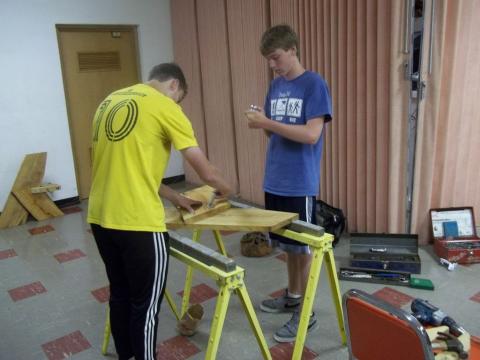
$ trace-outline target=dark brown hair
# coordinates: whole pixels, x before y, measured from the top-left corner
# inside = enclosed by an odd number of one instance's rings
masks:
[[[260,45],[260,50],[263,56],[267,56],[276,50],[279,49],[287,50],[295,47],[297,51],[297,57],[299,54],[299,42],[298,37],[294,30],[288,25],[284,24],[280,24],[272,27],[263,33]]]
[[[183,89],[184,96],[186,95],[188,88],[186,80],[183,72],[179,65],[175,63],[163,63],[153,67],[149,74],[148,81],[153,79],[157,80],[161,82],[166,81],[171,79],[175,79],[179,81],[179,86],[182,91]]]

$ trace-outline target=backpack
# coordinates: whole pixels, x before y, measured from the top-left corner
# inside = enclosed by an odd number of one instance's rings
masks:
[[[316,200],[316,214],[317,224],[323,227],[327,233],[334,235],[334,240],[332,246],[336,245],[340,239],[341,235],[345,229],[346,225],[346,218],[343,213],[342,209],[336,208],[332,206],[321,200]]]

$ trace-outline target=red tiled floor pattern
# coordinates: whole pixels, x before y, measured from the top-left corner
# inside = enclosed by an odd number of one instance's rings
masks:
[[[396,290],[389,287],[385,287],[372,294],[378,298],[379,298],[396,307],[400,308],[413,300],[413,298],[408,295]]]
[[[470,300],[477,302],[479,302],[480,304],[480,292],[478,292],[478,293],[471,297]]]
[[[270,348],[271,355],[273,360],[288,360],[292,358],[293,351],[294,347],[294,343],[280,343]],[[307,347],[304,347],[301,360],[309,360],[314,359],[319,355],[314,352]]]
[[[77,206],[72,206],[74,207],[69,207],[63,208],[61,209],[64,214],[70,214],[80,212],[83,210],[81,208]]]
[[[70,359],[72,355],[78,353],[92,347],[88,341],[82,334],[79,330],[74,332],[49,342],[42,345],[43,350],[49,360],[57,360]]]
[[[14,249],[6,249],[8,250],[4,250],[0,251],[0,260],[1,260],[17,256],[17,255]]]
[[[53,226],[49,225],[44,225],[46,226],[42,226],[29,229],[30,234],[32,235],[36,235],[49,232],[55,230]]]
[[[192,304],[197,303],[201,303],[212,298],[216,297],[218,294],[218,292],[207,285],[205,284],[200,284],[191,288],[190,299],[190,303]],[[179,296],[183,296],[183,291],[181,291],[177,293]]]
[[[287,255],[286,253],[282,253],[278,255],[275,258],[285,262],[287,261]]]
[[[181,360],[186,359],[200,352],[199,348],[185,337],[181,336],[176,336],[161,343],[157,345],[157,360]]]
[[[62,263],[77,259],[83,257],[87,256],[84,252],[79,249],[74,249],[66,252],[55,254],[54,256],[59,263]]]
[[[8,289],[9,294],[13,301],[17,301],[25,299],[39,294],[47,292],[47,291],[41,282],[36,282],[29,284],[9,290]]]
[[[98,302],[103,303],[105,303],[109,301],[110,294],[109,287],[110,286],[107,286],[91,291],[92,295],[96,298]]]

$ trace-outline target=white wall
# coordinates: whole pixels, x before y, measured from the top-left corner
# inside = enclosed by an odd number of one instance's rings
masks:
[[[145,81],[151,67],[161,62],[172,61],[173,57],[170,11],[170,0],[85,0],[81,1],[61,0],[1,0],[0,11],[0,20],[4,33],[0,40],[0,76],[2,83],[0,90],[0,212],[4,205],[25,153],[47,152],[47,162],[44,180],[60,184],[63,189],[54,193],[53,198],[57,200],[78,196],[69,131],[56,31],[55,24],[113,24],[138,25],[140,61],[142,77]],[[172,155],[166,177],[183,174],[182,159],[178,152]]]

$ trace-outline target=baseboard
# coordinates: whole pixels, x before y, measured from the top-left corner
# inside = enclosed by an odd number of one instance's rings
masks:
[[[79,196],[75,196],[77,197],[72,197],[64,199],[54,201],[54,202],[59,208],[66,207],[79,204],[80,202]]]

